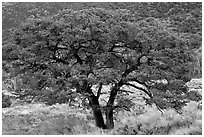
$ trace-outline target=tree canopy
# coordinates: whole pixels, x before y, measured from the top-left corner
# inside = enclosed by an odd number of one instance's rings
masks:
[[[172,22],[158,18],[150,17],[138,20],[137,15],[126,9],[107,10],[102,8],[90,8],[75,11],[70,9],[62,10],[58,13],[52,16],[34,18],[30,18],[17,29],[14,34],[11,42],[3,46],[3,68],[8,71],[12,72],[13,76],[18,75],[22,83],[21,85],[24,90],[18,92],[31,91],[44,98],[48,92],[55,94],[58,92],[66,92],[68,96],[75,91],[88,99],[94,115],[98,127],[111,129],[114,126],[113,121],[113,111],[116,107],[114,102],[118,92],[130,92],[121,88],[123,85],[132,87],[145,93],[150,98],[145,98],[149,104],[154,103],[161,109],[165,109],[170,107],[178,110],[188,101],[187,86],[184,84],[190,80],[189,70],[193,62],[193,57],[190,50],[192,45],[189,45],[188,39],[185,34],[178,31],[172,26]],[[98,100],[101,94],[101,90],[104,85],[110,85],[109,97],[106,107],[105,105],[106,125],[103,119],[100,105]],[[97,85],[96,92],[91,88],[95,85]],[[138,82],[141,86],[136,85],[131,82]]]

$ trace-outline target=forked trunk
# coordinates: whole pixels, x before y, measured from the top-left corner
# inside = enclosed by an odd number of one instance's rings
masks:
[[[100,107],[98,100],[98,98],[94,96],[92,96],[89,98],[89,102],[92,108],[95,121],[97,127],[104,129],[106,129],[106,125],[105,125],[104,121]]]
[[[93,94],[92,93],[89,97],[89,102],[91,107],[92,107],[94,118],[95,118],[96,126],[103,129],[112,129],[114,128],[113,111],[113,106],[115,98],[116,97],[118,88],[122,86],[122,81],[119,82],[119,83],[115,85],[115,87],[111,90],[110,97],[107,104],[105,112],[106,116],[106,125],[105,125],[103,117],[99,103],[98,98],[98,96],[96,96]],[[90,93],[92,92],[87,92]]]

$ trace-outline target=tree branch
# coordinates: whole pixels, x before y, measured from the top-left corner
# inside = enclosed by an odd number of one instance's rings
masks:
[[[152,100],[156,106],[159,111],[163,114],[163,111],[157,104],[154,100],[152,94],[147,90],[142,88],[130,83],[124,83],[124,85],[131,86],[137,89],[141,90],[147,94]]]
[[[111,106],[114,104],[114,101],[118,91],[123,84],[123,80],[121,80],[113,86],[111,90],[109,99],[107,105],[108,106],[110,107]]]
[[[99,98],[101,94],[102,86],[104,84],[100,83],[97,93],[97,98]]]
[[[124,80],[125,82],[132,81],[136,82],[147,87],[150,87],[144,82],[139,81],[137,78],[128,78]]]
[[[73,54],[75,58],[76,58],[78,63],[81,65],[83,64],[82,60],[79,56],[78,53],[75,53]]]
[[[118,91],[124,92],[128,94],[128,93],[132,93],[132,94],[136,92],[129,91],[127,90],[123,90],[119,89]]]
[[[130,86],[140,90],[144,92],[151,98],[153,98],[152,94],[147,90],[143,88],[142,88],[130,83],[124,83],[124,85]]]
[[[139,69],[137,68],[141,65],[140,60],[143,56],[147,55],[145,54],[141,54],[138,58],[136,64],[132,65],[130,68],[126,69],[126,71],[122,74],[122,78],[126,78],[128,74],[129,74],[133,71],[137,69]]]

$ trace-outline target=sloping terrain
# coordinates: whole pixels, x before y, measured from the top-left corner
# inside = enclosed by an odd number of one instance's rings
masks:
[[[94,119],[91,109],[82,107],[80,100],[75,100],[73,107],[68,104],[58,104],[50,106],[46,106],[45,104],[26,104],[25,102],[17,103],[8,108],[2,108],[2,131],[4,135],[45,135],[94,134],[108,134],[131,135],[159,135],[176,135],[180,134],[185,135],[198,135],[202,134],[202,101],[200,101],[202,93],[202,79],[192,79],[187,85],[189,88],[188,96],[194,101],[188,103],[179,114],[174,110],[170,109],[166,110],[162,113],[153,105],[145,105],[143,98],[145,95],[137,90],[130,89],[132,93],[126,93],[130,95],[128,97],[121,93],[115,101],[115,105],[127,103],[130,109],[123,110],[119,109],[114,112],[115,129],[111,130],[101,130],[94,125]],[[19,26],[29,18],[39,18],[39,17],[52,15],[63,9],[68,9],[77,10],[94,7],[108,9],[127,9],[134,13],[135,13],[135,20],[139,21],[149,19],[157,19],[168,23],[167,28],[177,32],[188,44],[190,49],[192,48],[191,54],[194,58],[194,60],[190,66],[192,70],[191,70],[189,75],[194,78],[201,77],[202,71],[202,20],[202,3],[171,2],[161,3],[149,3],[145,2],[137,3],[116,2],[110,3],[109,2],[103,3],[102,2],[80,3],[75,2],[71,3],[51,3],[47,2],[41,3],[36,2],[32,3],[14,2],[2,3],[2,32],[3,42],[2,47],[7,46],[12,38],[11,36]],[[13,78],[10,74],[14,72],[2,71],[3,75],[3,82],[5,86],[12,87],[12,83],[10,82]],[[100,102],[103,106],[107,101],[108,95],[106,94],[109,88],[104,86],[100,100]],[[122,87],[128,91],[130,87]],[[7,92],[6,96],[11,96],[10,92]],[[10,63],[4,61],[4,65]]]
[[[202,134],[202,115],[201,104],[197,102],[191,102],[183,108],[183,112],[181,115],[171,109],[167,110],[162,114],[155,106],[151,106],[138,105],[140,101],[137,101],[135,106],[129,111],[116,111],[114,116],[115,124],[115,128],[109,131],[98,129],[94,124],[94,119],[92,115],[92,111],[89,109],[82,109],[75,106],[71,107],[67,104],[58,104],[51,106],[47,106],[43,104],[32,104],[10,107],[12,108],[3,108],[2,111],[2,133],[5,135],[20,135],[24,134],[29,135],[45,135],[68,134],[120,134],[118,135],[127,134],[140,134],[145,135],[156,134],[160,134],[164,135],[169,134],[173,135],[174,134],[191,135]],[[190,87],[202,89],[201,88],[202,79],[196,79],[186,84]]]

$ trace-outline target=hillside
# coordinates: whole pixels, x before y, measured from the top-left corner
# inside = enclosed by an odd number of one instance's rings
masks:
[[[18,3],[12,2],[4,2],[2,5],[2,34],[4,44],[8,43],[10,36],[14,31],[18,27],[29,18],[38,18],[44,16],[48,16],[56,14],[59,11],[65,9],[70,9],[77,10],[94,7],[108,9],[127,9],[131,12],[135,14],[135,19],[139,21],[143,19],[150,18],[160,19],[169,24],[169,28],[180,33],[183,38],[188,40],[189,45],[192,49],[192,53],[195,57],[195,61],[193,65],[191,75],[195,78],[201,78],[202,55],[201,54],[202,48],[201,43],[202,45],[202,3],[174,2],[163,2],[159,3],[157,2],[153,3],[149,2],[111,2],[68,2],[64,3],[60,2],[50,2],[42,3],[37,2],[33,3],[19,2]]]
[[[196,33],[201,34],[202,13],[201,14],[202,3],[187,3],[183,2],[181,3],[177,2],[171,3],[150,3],[116,2],[96,2],[98,3],[90,2],[85,2],[87,3],[79,2],[78,3],[74,2],[62,3],[58,2],[48,3],[50,2],[43,3],[39,2],[31,3],[22,2],[24,3],[17,2],[19,3],[11,2],[7,2],[2,4],[2,10],[3,8],[2,16],[3,20],[2,27],[4,31],[6,31],[14,27],[17,27],[29,17],[33,16],[36,17],[43,16],[47,16],[55,14],[60,10],[64,9],[64,8],[68,9],[79,10],[81,9],[95,7],[109,9],[127,9],[135,13],[138,19],[138,20],[149,17],[162,18],[170,21],[175,28],[181,31],[188,33]]]
[[[115,116],[116,128],[110,131],[102,130],[94,126],[94,119],[92,113],[90,109],[83,109],[77,106],[70,106],[67,104],[58,104],[50,106],[46,106],[45,104],[27,104],[14,106],[10,108],[3,108],[2,111],[3,125],[2,134],[5,135],[71,135],[87,134],[116,135],[136,135],[134,134],[145,135],[153,134],[155,135],[159,134],[166,135],[180,135],[178,134],[187,135],[192,135],[202,134],[202,103],[195,102],[191,102],[186,105],[183,109],[183,114],[181,115],[170,109],[165,110],[163,114],[154,106],[145,106],[143,101],[139,97],[138,99],[138,94],[132,94],[131,97],[133,97],[135,105],[131,109],[131,111],[115,111]],[[187,84],[191,90],[195,90],[200,93],[202,90],[202,79],[195,79]],[[134,93],[138,93],[137,91]]]
[[[2,2],[2,135],[9,135],[122,135],[202,135],[202,2],[197,2]]]

